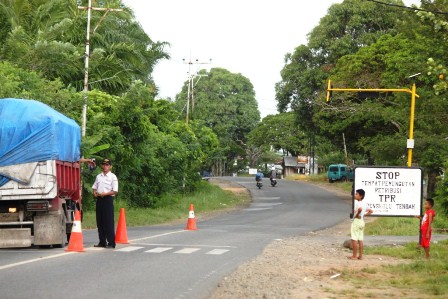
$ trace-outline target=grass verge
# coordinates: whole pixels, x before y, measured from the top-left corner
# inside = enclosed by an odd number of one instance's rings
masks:
[[[313,175],[295,174],[287,177],[286,179],[288,180],[301,181],[305,181],[320,185],[325,185],[330,187],[330,186],[340,190],[348,193],[349,194],[351,193],[352,187],[353,182],[347,181],[338,181],[331,183],[328,181],[326,172],[321,174]]]
[[[424,252],[417,247],[417,243],[410,243],[404,246],[388,247],[370,247],[365,249],[366,254],[375,254],[413,260],[413,261],[397,265],[383,267],[374,269],[370,268],[366,268],[359,271],[349,271],[345,276],[355,287],[359,286],[365,288],[368,280],[368,289],[371,289],[374,297],[377,299],[379,290],[385,290],[386,294],[399,294],[403,298],[447,298],[448,294],[448,261],[446,258],[448,255],[448,241],[443,241],[431,245],[431,260],[423,260]]]
[[[125,208],[126,214],[126,220],[127,226],[140,226],[161,224],[182,219],[187,220],[190,203],[194,204],[196,217],[208,212],[223,210],[232,209],[250,201],[250,195],[246,192],[239,192],[237,193],[221,189],[220,187],[207,182],[201,182],[197,191],[193,194],[174,194],[166,195],[159,201],[160,203],[154,208],[141,208],[129,207],[126,202],[122,200],[118,200],[114,202],[115,214],[115,223],[117,223],[120,208]],[[83,228],[96,228],[95,209],[90,210],[84,210],[83,217]]]

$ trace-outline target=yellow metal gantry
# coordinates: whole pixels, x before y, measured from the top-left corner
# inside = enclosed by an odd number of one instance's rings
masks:
[[[404,89],[385,89],[371,88],[365,89],[357,88],[359,89],[351,88],[332,88],[331,84],[331,80],[328,80],[327,95],[326,100],[330,102],[331,93],[334,92],[398,92],[407,93],[411,94],[411,102],[410,121],[409,138],[407,141],[408,157],[407,166],[410,167],[412,166],[412,157],[414,145],[414,128],[415,106],[415,100],[420,97],[416,92],[416,86],[414,82],[411,89],[406,88]]]

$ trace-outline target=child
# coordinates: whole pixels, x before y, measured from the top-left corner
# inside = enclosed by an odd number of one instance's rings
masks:
[[[367,209],[363,200],[365,196],[365,191],[362,189],[357,189],[354,196],[355,201],[353,215],[353,221],[351,227],[351,236],[353,251],[353,255],[347,258],[354,260],[358,259],[362,261],[363,255],[363,242],[365,222],[363,221],[364,217],[369,215],[373,213],[373,209]],[[359,243],[359,256],[357,256],[357,246]]]
[[[436,215],[433,209],[434,204],[434,200],[431,198],[427,198],[424,204],[425,212],[425,214],[422,219],[420,215],[416,217],[423,220],[421,222],[421,240],[420,245],[424,248],[425,252],[425,256],[428,260],[429,259],[430,247],[430,242],[432,234],[432,223]]]

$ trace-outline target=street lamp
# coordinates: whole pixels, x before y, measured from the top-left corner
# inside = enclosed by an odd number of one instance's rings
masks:
[[[109,12],[120,12],[124,10],[122,9],[103,8],[104,3],[100,1],[100,7],[92,7],[92,0],[88,0],[88,7],[80,6],[82,1],[77,0],[78,9],[83,10],[87,10],[87,21],[86,44],[85,56],[84,77],[83,100],[84,100],[82,114],[82,137],[85,137],[86,133],[87,109],[87,99],[89,87],[88,79],[89,71],[90,44],[90,36],[91,14],[92,10],[100,11],[104,11],[104,14],[96,26],[93,32],[95,32],[105,17]]]

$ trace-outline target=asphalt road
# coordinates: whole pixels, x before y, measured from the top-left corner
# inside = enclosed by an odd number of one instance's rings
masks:
[[[128,228],[128,237],[131,244],[125,245],[118,245],[116,249],[97,249],[92,247],[97,241],[97,233],[93,230],[83,230],[85,253],[66,252],[62,249],[0,249],[0,284],[1,298],[157,298],[207,298],[225,276],[231,273],[241,264],[260,254],[265,246],[274,240],[302,234],[334,225],[348,217],[350,206],[339,197],[321,188],[304,183],[279,180],[279,184],[275,188],[268,186],[269,180],[264,180],[265,185],[261,190],[257,189],[253,178],[227,178],[247,187],[253,196],[253,202],[248,208],[225,214],[203,222],[197,214],[198,231],[186,231],[183,225]]]

